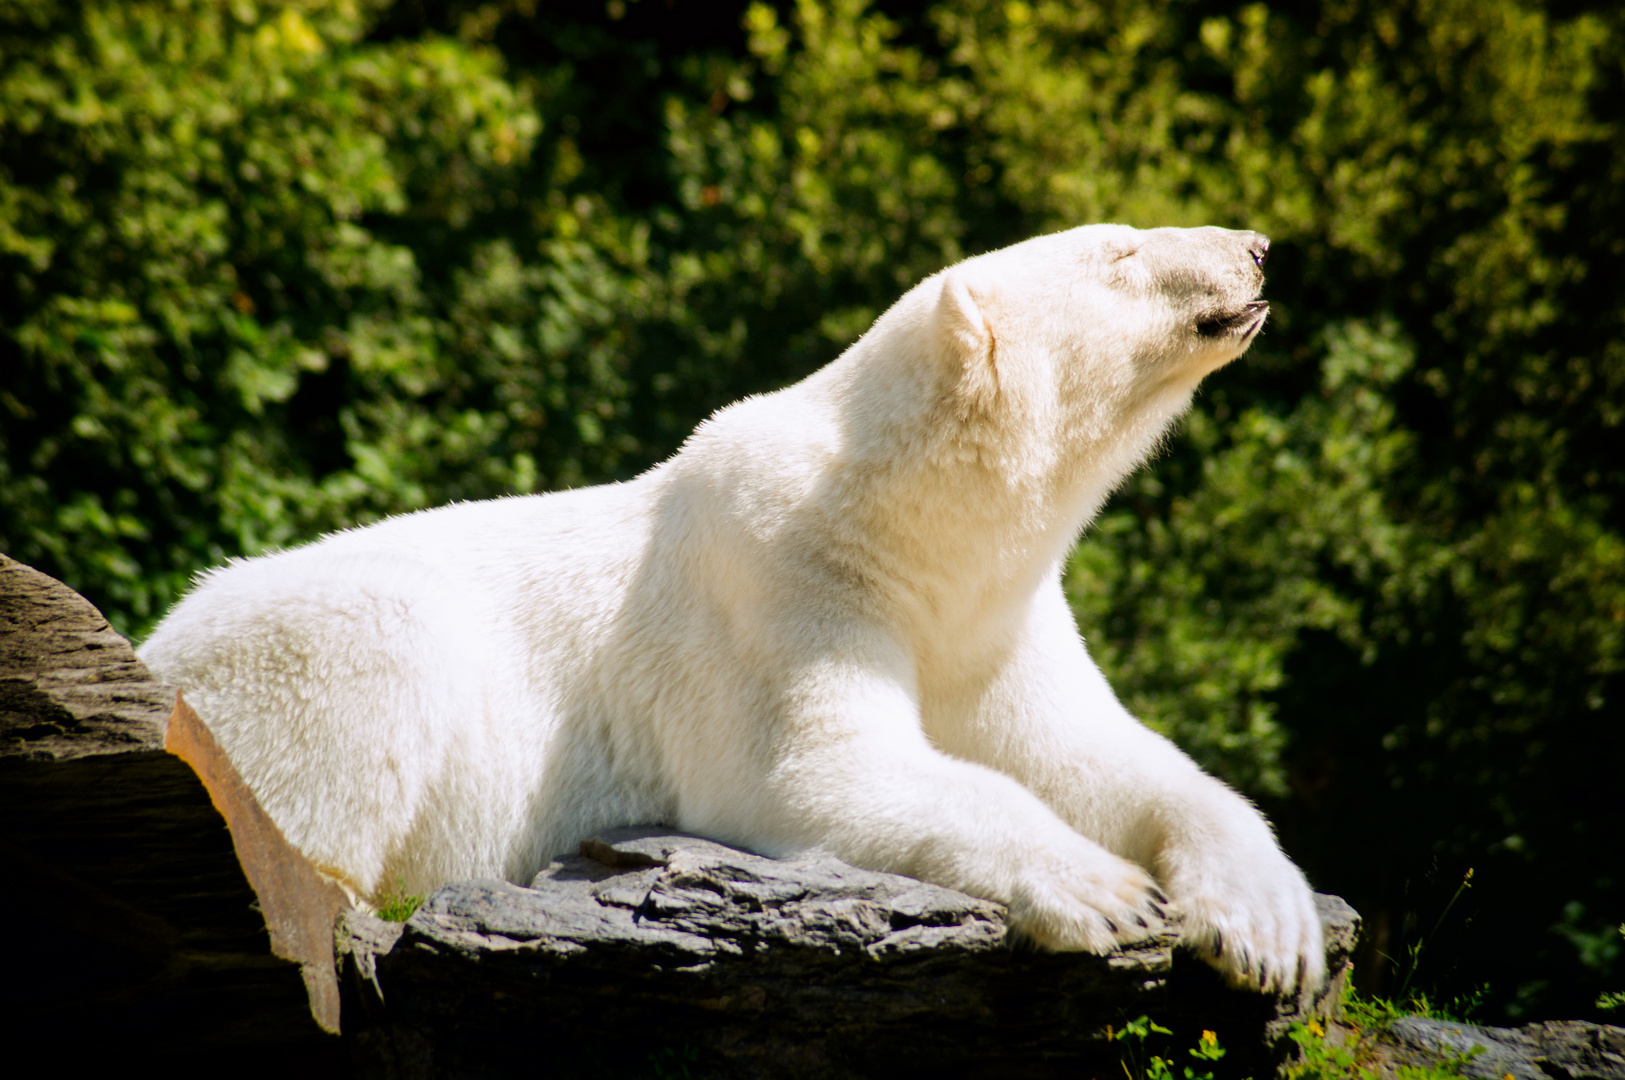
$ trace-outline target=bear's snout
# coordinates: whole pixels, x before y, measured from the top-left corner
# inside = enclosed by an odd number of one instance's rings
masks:
[[[1270,241],[1267,236],[1254,232],[1248,244],[1248,251],[1257,267],[1262,269],[1267,259],[1270,247]]]

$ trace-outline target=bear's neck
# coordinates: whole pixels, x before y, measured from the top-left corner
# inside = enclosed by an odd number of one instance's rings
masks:
[[[1145,458],[1191,400],[1190,388],[1173,387],[1118,412],[1105,400],[1094,411],[1068,418],[1059,408],[1031,407],[1003,417],[996,410],[968,418],[953,406],[952,389],[931,364],[898,349],[877,351],[848,357],[808,385],[842,416],[842,445],[829,461],[830,531],[842,557],[888,593],[898,613],[908,621],[973,640],[1019,620],[1035,590],[1056,575],[1071,546],[1110,494]]]

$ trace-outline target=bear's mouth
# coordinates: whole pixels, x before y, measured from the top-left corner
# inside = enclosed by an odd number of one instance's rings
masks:
[[[1196,324],[1197,333],[1204,338],[1249,337],[1261,327],[1268,313],[1269,305],[1267,301],[1257,300],[1246,303],[1239,309],[1218,313],[1199,319]]]

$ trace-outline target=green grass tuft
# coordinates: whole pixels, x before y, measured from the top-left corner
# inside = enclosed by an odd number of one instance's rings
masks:
[[[379,896],[377,904],[377,915],[384,920],[395,922],[406,922],[424,902],[425,896],[406,894],[404,879],[398,879],[394,889]]]

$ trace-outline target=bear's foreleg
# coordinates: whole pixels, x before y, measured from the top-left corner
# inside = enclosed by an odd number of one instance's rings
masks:
[[[740,840],[760,850],[779,853],[817,847],[862,867],[905,874],[1008,904],[1012,928],[1047,947],[1102,952],[1165,929],[1165,898],[1145,870],[1077,833],[1023,786],[996,771],[940,753],[925,738],[906,677],[875,662],[821,660],[803,666],[786,685],[765,764],[766,780],[755,799],[711,800],[709,813],[685,799],[683,827]]]
[[[1086,652],[1058,585],[1036,598],[1029,621],[1005,663],[957,724],[938,734],[938,742],[955,755],[988,765],[1019,781],[1080,834],[1150,870],[1180,910],[1184,943],[1239,985],[1284,992],[1321,984],[1324,964],[1320,925],[1304,874],[1282,853],[1265,818],[1245,798],[1200,770],[1186,754],[1127,714]]]

